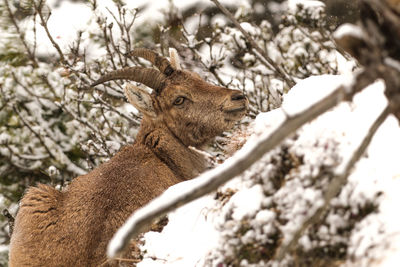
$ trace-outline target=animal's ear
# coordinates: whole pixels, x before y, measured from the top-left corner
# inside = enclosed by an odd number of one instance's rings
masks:
[[[156,113],[153,105],[153,101],[151,95],[145,90],[139,87],[135,86],[131,84],[127,84],[125,87],[125,94],[129,102],[136,108],[145,115],[146,115],[153,118],[156,117]]]
[[[177,70],[181,70],[180,61],[180,59],[176,49],[174,48],[169,48],[170,61],[173,68]]]

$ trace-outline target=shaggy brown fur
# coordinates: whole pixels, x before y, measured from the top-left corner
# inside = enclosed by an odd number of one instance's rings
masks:
[[[11,238],[10,251],[10,267],[32,266],[98,266],[106,261],[106,246],[113,235],[133,211],[141,207],[160,194],[170,186],[182,181],[193,178],[206,168],[206,161],[202,155],[188,146],[200,147],[221,132],[230,128],[243,116],[247,107],[247,101],[241,92],[211,85],[202,80],[198,76],[175,68],[174,72],[164,80],[160,80],[164,87],[150,95],[141,89],[128,84],[125,90],[129,101],[144,113],[141,127],[134,144],[125,147],[111,159],[88,174],[75,178],[65,191],[61,192],[47,185],[39,185],[28,190],[20,203],[20,208],[16,218],[14,232]],[[112,262],[107,266],[116,266]]]

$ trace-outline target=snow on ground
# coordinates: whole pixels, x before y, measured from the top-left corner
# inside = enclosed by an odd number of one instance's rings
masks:
[[[217,244],[218,237],[218,233],[211,222],[212,218],[207,215],[212,211],[209,209],[215,206],[215,201],[212,196],[206,196],[183,207],[176,212],[169,215],[169,221],[175,223],[170,223],[163,229],[163,233],[151,232],[146,233],[144,237],[146,241],[142,249],[147,252],[143,261],[136,266],[172,266],[176,267],[195,266],[196,262],[205,256],[201,254],[213,248],[213,245]]]
[[[350,155],[376,117],[387,103],[383,94],[384,86],[379,80],[355,96],[353,103],[343,103],[303,127],[279,147],[264,156],[261,160],[240,176],[229,182],[216,195],[212,194],[182,207],[169,215],[169,223],[161,233],[150,232],[144,235],[144,260],[137,266],[225,266],[229,265],[252,266],[266,266],[274,264],[268,261],[274,254],[281,238],[287,241],[305,219],[323,202],[323,193],[337,166]],[[299,240],[300,260],[314,260],[312,252],[321,248],[326,252],[347,254],[347,258],[338,258],[345,266],[396,266],[400,252],[399,219],[396,212],[400,197],[400,165],[396,162],[400,156],[400,128],[395,118],[389,117],[379,129],[366,154],[355,167],[340,195],[333,200],[328,213],[319,226],[306,232]],[[323,76],[307,78],[298,83],[295,90],[289,92],[284,101],[283,108],[294,109],[298,102],[307,99],[311,102],[317,97],[316,90],[325,90],[328,84],[347,79],[342,76]],[[260,114],[249,130],[256,136],[273,127],[276,121],[281,122],[282,108],[270,112]],[[293,259],[287,256],[280,266],[287,266]],[[250,137],[249,143],[257,139]],[[295,95],[299,101],[293,101]]]

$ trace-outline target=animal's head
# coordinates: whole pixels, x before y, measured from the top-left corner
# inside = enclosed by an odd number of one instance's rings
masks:
[[[165,126],[184,144],[188,146],[199,146],[232,127],[234,123],[243,117],[248,107],[248,101],[241,91],[235,90],[213,85],[204,81],[199,75],[181,69],[176,53],[173,49],[170,57],[172,62],[150,50],[141,48],[133,50],[130,54],[137,57],[142,57],[150,62],[159,69],[136,67],[130,67],[108,73],[92,84],[94,86],[110,80],[121,79],[127,79],[141,83],[153,89],[151,94],[144,90],[131,84],[126,84],[125,93],[129,101],[144,114],[144,119],[152,121],[154,125]]]

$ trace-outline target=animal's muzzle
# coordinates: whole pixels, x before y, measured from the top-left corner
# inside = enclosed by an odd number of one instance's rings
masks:
[[[234,101],[243,100],[247,98],[245,96],[242,92],[238,91],[239,92],[234,92],[231,96],[231,100]]]

